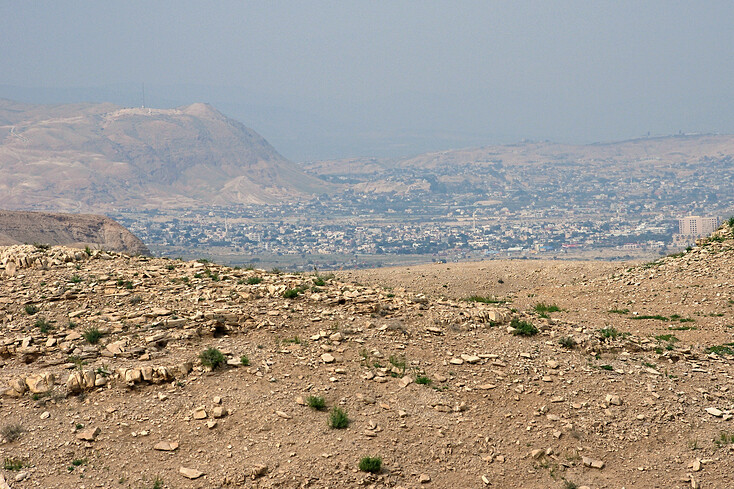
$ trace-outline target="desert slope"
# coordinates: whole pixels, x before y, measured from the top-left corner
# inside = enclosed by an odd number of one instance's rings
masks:
[[[0,409],[6,414],[0,426],[0,449],[13,489],[71,487],[80,484],[103,486],[196,488],[211,487],[523,487],[527,488],[728,487],[733,469],[734,402],[730,384],[734,371],[732,339],[734,236],[728,227],[687,253],[633,266],[566,262],[478,264],[392,271],[392,282],[363,275],[357,284],[326,276],[233,269],[209,263],[128,256],[95,251],[91,256],[71,249],[19,246],[2,249],[0,267]],[[357,464],[365,456],[381,456],[383,466],[376,475],[360,471]],[[346,412],[346,427],[329,427],[334,407]],[[461,283],[465,289],[434,294],[425,289]],[[508,302],[492,304],[463,299],[473,293]],[[215,354],[200,356],[208,347],[219,350],[223,364],[213,368],[205,361],[219,360]],[[308,408],[309,396],[324,399],[325,411]]]

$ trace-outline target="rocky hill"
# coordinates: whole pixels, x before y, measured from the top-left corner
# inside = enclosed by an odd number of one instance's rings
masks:
[[[0,99],[0,206],[13,209],[83,211],[129,207],[168,207],[238,203],[268,203],[301,197],[327,189],[326,183],[304,173],[280,155],[260,136],[240,123],[226,117],[207,104],[197,103],[176,109],[122,108],[109,104],[78,104],[54,106],[27,105]]]
[[[134,255],[138,254],[149,255],[149,251],[142,241],[124,227],[108,217],[97,215],[50,213],[0,210],[0,246],[28,243],[34,243],[40,245],[64,245],[82,248],[87,247],[94,249],[100,248]]]
[[[227,268],[203,261],[186,262],[62,248],[8,247],[0,251],[0,397],[3,474],[13,488],[94,486],[203,488],[220,487],[523,487],[528,488],[727,487],[734,469],[733,325],[734,301],[734,235],[728,226],[690,251],[646,264],[551,262],[501,262],[446,264],[328,276]]]

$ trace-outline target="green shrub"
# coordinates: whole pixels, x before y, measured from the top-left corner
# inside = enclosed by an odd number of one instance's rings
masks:
[[[614,314],[619,314],[624,315],[629,314],[630,310],[626,308],[622,309],[611,309],[607,312]]]
[[[331,410],[328,423],[331,428],[338,429],[344,429],[348,427],[350,420],[349,420],[347,412],[338,407],[335,407]]]
[[[82,282],[82,278],[81,277],[77,275],[73,275],[70,279],[71,282],[76,284]]]
[[[203,366],[215,369],[225,364],[225,357],[217,348],[211,347],[201,352],[199,358]]]
[[[642,320],[653,319],[663,321],[667,321],[671,320],[667,317],[660,315],[638,315],[636,316],[632,316],[631,319],[636,320]]]
[[[726,343],[728,344],[712,346],[705,349],[707,353],[713,353],[720,356],[729,356],[734,355],[734,349],[731,347],[734,346],[734,343]]]
[[[379,457],[364,457],[360,459],[359,466],[359,470],[365,472],[376,474],[381,471],[382,463],[382,459]]]
[[[39,309],[36,305],[32,304],[26,304],[24,307],[25,312],[29,315],[33,315],[37,313]]]
[[[82,335],[86,341],[90,344],[97,344],[103,335],[96,327],[92,327],[85,331]]]
[[[561,310],[557,305],[553,304],[549,305],[544,303],[539,303],[534,306],[534,311],[542,317],[547,318],[549,313],[556,312]]]
[[[288,289],[284,291],[283,296],[284,298],[289,299],[297,298],[300,293],[301,292],[297,289]]]
[[[516,317],[511,320],[510,326],[513,328],[513,335],[526,336],[532,336],[538,333],[538,329],[531,323],[525,321],[521,321]]]
[[[416,384],[425,385],[429,385],[433,382],[432,381],[429,377],[425,376],[419,376],[421,375],[417,376],[415,380]]]
[[[250,364],[250,360],[248,356],[243,354],[240,358],[240,362],[242,366],[249,366]]]
[[[252,276],[247,279],[247,284],[250,285],[255,285],[259,284],[263,282],[263,279],[260,277],[256,276]]]
[[[608,328],[603,328],[599,330],[602,340],[611,339],[615,339],[620,336],[621,336],[621,333],[613,327],[606,327]]]
[[[613,366],[606,364],[605,365],[601,365],[600,368],[603,370],[609,371],[613,371],[614,370]]]
[[[41,332],[42,333],[46,334],[50,332],[53,328],[52,324],[45,319],[47,318],[41,317],[35,321],[34,326],[38,328]]]
[[[473,295],[464,299],[465,301],[472,302],[478,302],[492,304],[503,304],[508,302],[507,300],[494,298],[495,297],[486,297],[477,295]]]
[[[4,470],[11,471],[18,471],[25,466],[23,461],[18,459],[10,458],[5,458],[3,466],[4,466]]]
[[[323,410],[326,406],[325,400],[323,397],[315,396],[309,396],[306,400],[308,406],[316,410]]]

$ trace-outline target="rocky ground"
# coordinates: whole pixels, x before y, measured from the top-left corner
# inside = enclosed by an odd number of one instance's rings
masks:
[[[337,276],[226,268],[214,264],[120,255],[109,252],[23,246],[0,248],[0,453],[6,485],[15,488],[118,487],[122,488],[329,487],[721,488],[730,486],[734,469],[734,345],[734,239],[729,228],[682,255],[636,265],[593,262],[482,262],[341,273]],[[382,467],[375,475],[358,469],[361,458],[381,457]],[[330,421],[346,423],[346,428],[330,427]],[[309,408],[321,398],[324,409]]]

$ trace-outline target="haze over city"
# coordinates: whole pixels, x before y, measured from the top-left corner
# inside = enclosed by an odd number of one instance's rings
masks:
[[[399,157],[428,151],[531,140],[583,143],[682,133],[733,133],[734,121],[730,84],[734,77],[733,32],[734,4],[726,1],[518,2],[463,1],[459,2],[352,1],[335,2],[224,1],[209,3],[187,1],[65,2],[0,2],[0,97],[31,103],[112,102],[125,106],[172,107],[205,101],[260,132],[283,156],[298,161],[358,156]]]

